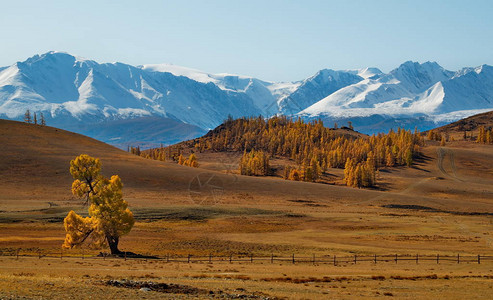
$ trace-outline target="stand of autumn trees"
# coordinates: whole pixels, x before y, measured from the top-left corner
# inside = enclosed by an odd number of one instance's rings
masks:
[[[241,159],[239,164],[240,174],[244,175],[255,176],[265,176],[270,173],[269,158],[267,154],[263,150],[258,151],[252,150],[249,152],[245,151]]]
[[[144,157],[145,158],[163,161],[166,161],[165,148],[162,146],[159,148],[144,150],[142,151],[139,146],[135,147],[128,147],[127,151],[138,156]]]
[[[266,120],[262,117],[242,118],[234,120],[230,118],[218,127],[202,137],[165,148],[152,149],[147,155],[158,157],[164,153],[166,157],[178,157],[185,146],[196,152],[210,151],[215,152],[244,152],[239,165],[240,173],[246,175],[269,175],[269,157],[282,157],[292,159],[293,165],[285,167],[284,174],[284,179],[316,182],[328,168],[345,168],[345,178],[347,186],[360,187],[373,186],[376,182],[376,173],[379,168],[398,166],[411,166],[419,151],[419,146],[425,143],[419,132],[400,129],[388,133],[369,136],[359,136],[355,134],[343,134],[336,130],[325,127],[322,121],[305,122],[301,119],[293,120],[284,116],[277,116]]]
[[[191,154],[190,154],[189,158],[185,159],[183,155],[180,155],[178,159],[178,164],[191,167],[198,167],[199,165],[197,161],[196,155],[193,153]]]
[[[487,128],[483,125],[478,127],[478,133],[475,141],[480,144],[493,144],[493,128]],[[443,146],[445,145],[445,141],[449,141],[449,136],[447,132],[443,135],[435,129],[428,131],[427,138],[428,140],[441,141],[440,145]],[[472,131],[468,137],[467,131],[463,131],[463,140],[474,140],[473,132]]]
[[[39,113],[40,119],[38,123],[38,120],[37,115],[35,111],[32,117],[31,114],[31,113],[29,109],[25,112],[24,116],[24,120],[26,123],[30,123],[37,124],[44,126],[46,125],[46,121],[42,112]]]
[[[493,144],[493,128],[487,129],[483,126],[480,126],[478,132],[478,134],[476,142],[482,144]]]
[[[192,152],[189,157],[185,158],[181,152],[181,147],[178,147],[178,152],[172,152],[173,146],[165,148],[162,145],[160,148],[156,148],[144,150],[141,150],[139,146],[135,147],[128,147],[128,152],[148,159],[152,159],[166,162],[167,158],[177,162],[178,164],[191,167],[200,167],[196,155]]]

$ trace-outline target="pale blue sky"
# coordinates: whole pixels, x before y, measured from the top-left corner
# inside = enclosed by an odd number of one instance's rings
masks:
[[[214,73],[225,72],[256,76],[266,80],[279,81],[304,79],[322,68],[345,69],[373,66],[388,72],[406,60],[435,61],[448,69],[455,70],[465,66],[476,66],[484,63],[493,65],[493,1],[420,0],[408,1],[353,1],[349,0],[331,1],[267,1],[247,0],[171,1],[101,1],[91,0],[77,1],[1,0],[0,5],[0,66],[6,66],[36,54],[54,50],[65,51],[102,62],[119,61],[135,65],[153,63],[171,63],[195,68]]]

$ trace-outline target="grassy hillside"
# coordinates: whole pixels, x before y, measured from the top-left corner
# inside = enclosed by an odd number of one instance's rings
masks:
[[[68,171],[70,160],[83,153],[100,158],[103,164],[103,173],[107,176],[114,174],[120,175],[124,184],[124,193],[132,206],[165,205],[180,203],[189,203],[189,190],[196,177],[204,172],[204,170],[180,166],[175,164],[145,159],[131,154],[96,140],[77,134],[50,127],[5,120],[0,120],[0,139],[3,154],[0,158],[0,176],[5,179],[0,182],[0,189],[5,192],[0,194],[0,200],[3,207],[22,205],[49,208],[48,202],[67,204],[74,204],[70,190],[72,179]],[[268,195],[272,201],[283,198],[286,191],[299,195],[307,185],[303,183],[293,183],[280,180],[239,176],[207,170],[225,186],[226,198],[233,198],[237,195],[255,191],[255,196]],[[311,189],[315,194],[321,196],[329,193],[343,196],[346,188],[326,186],[317,186]],[[366,194],[358,190],[351,193]],[[234,187],[228,184],[235,181]]]
[[[435,129],[440,132],[459,132],[461,133],[465,131],[470,132],[476,132],[480,126],[485,126],[483,127],[489,128],[493,127],[493,111],[479,114],[469,117]]]
[[[59,253],[64,237],[63,218],[71,208],[79,212],[87,211],[80,201],[73,199],[70,190],[72,179],[68,171],[69,161],[83,152],[102,159],[104,175],[120,174],[124,184],[123,192],[137,221],[129,235],[123,237],[120,244],[121,250],[158,255],[264,255],[303,256],[397,254],[492,255],[491,220],[493,213],[493,146],[466,141],[447,142],[444,147],[435,141],[427,141],[421,150],[424,155],[411,167],[398,167],[379,171],[380,190],[356,189],[342,186],[290,181],[279,178],[242,176],[236,173],[238,154],[229,152],[204,152],[198,154],[201,167],[195,168],[139,157],[87,137],[53,128],[17,122],[0,120],[0,177],[0,253],[15,253],[16,248],[25,253]],[[488,295],[492,275],[490,264],[424,262],[417,265],[410,261],[400,264],[363,262],[343,264],[337,266],[282,263],[191,264],[142,261],[61,259],[0,257],[0,297],[8,298],[13,288],[26,298],[39,297],[56,298],[62,295],[71,295],[76,298],[88,298],[87,290],[94,291],[103,298],[162,298],[164,294],[121,289],[102,285],[102,280],[128,278],[180,284],[235,293],[250,294],[255,291],[263,291],[271,296],[286,297],[296,294],[301,298],[325,298],[328,290],[341,297],[355,294],[367,297],[389,293],[398,297],[435,297],[438,290],[449,284],[446,292],[452,295]],[[328,274],[338,277],[328,282],[305,282],[308,277],[322,278]],[[328,177],[343,178],[342,169],[327,168]],[[81,256],[80,250],[70,250],[63,255]],[[86,254],[97,254],[100,250],[85,249]],[[274,159],[272,164],[285,164],[281,159]],[[90,288],[77,289],[83,285]]]
[[[149,158],[161,160],[168,159],[183,164],[184,156],[193,153],[193,158],[209,154],[226,153],[230,156],[242,155],[239,165],[239,173],[243,175],[267,176],[271,175],[297,181],[316,182],[337,184],[343,179],[330,173],[328,169],[345,169],[344,180],[346,185],[354,187],[374,187],[376,183],[376,171],[384,167],[411,166],[420,153],[420,148],[423,144],[423,140],[419,133],[399,129],[395,132],[370,136],[360,134],[349,128],[325,128],[322,121],[305,122],[300,119],[295,120],[282,116],[267,119],[261,118],[250,118],[230,119],[202,137],[164,148],[151,149],[143,151],[132,149],[133,153]],[[277,160],[273,168],[269,167],[271,159]]]

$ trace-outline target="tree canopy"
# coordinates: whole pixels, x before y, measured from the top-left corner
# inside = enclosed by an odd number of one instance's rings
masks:
[[[85,200],[89,205],[88,211],[89,217],[83,217],[71,210],[64,220],[66,235],[63,247],[70,248],[81,246],[85,241],[89,239],[92,246],[98,248],[109,246],[112,254],[120,254],[118,247],[120,237],[129,233],[134,224],[134,218],[132,213],[128,208],[128,204],[123,198],[122,189],[123,185],[119,175],[114,175],[109,179],[101,175],[101,163],[99,159],[92,157],[88,155],[82,154],[70,162],[70,172],[75,180],[72,184],[72,193],[76,196]]]

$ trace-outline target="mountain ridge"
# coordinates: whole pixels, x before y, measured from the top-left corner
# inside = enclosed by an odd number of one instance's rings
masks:
[[[383,131],[400,126],[407,128],[417,126],[424,130],[477,113],[493,109],[493,67],[486,65],[470,68],[464,68],[455,72],[447,70],[435,62],[420,63],[408,61],[386,74],[376,68],[366,68],[355,70],[341,70],[323,69],[307,79],[294,82],[271,82],[248,76],[231,74],[211,74],[202,71],[170,64],[161,64],[134,66],[122,63],[101,63],[64,52],[51,51],[0,69],[0,117],[17,120],[21,120],[25,111],[42,112],[51,125],[95,136],[94,129],[103,124],[116,129],[114,134],[97,135],[101,140],[121,146],[125,144],[161,143],[170,144],[204,133],[222,123],[228,116],[237,117],[286,115],[306,119],[321,119],[327,122],[344,122],[354,120],[355,129],[368,133]],[[171,134],[167,127],[170,123],[184,131]],[[138,127],[147,124],[154,130],[147,133]],[[146,137],[156,132],[162,132],[150,140]],[[128,135],[132,128],[138,131],[138,135]],[[160,123],[160,119],[164,122],[158,130],[153,123]],[[112,123],[128,127],[124,129],[114,127]],[[120,137],[115,132],[126,133]]]

